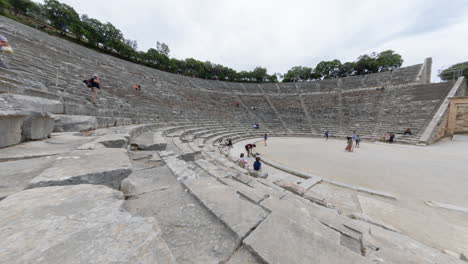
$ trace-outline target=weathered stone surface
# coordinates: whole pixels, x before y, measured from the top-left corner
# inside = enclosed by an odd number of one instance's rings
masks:
[[[84,131],[93,130],[98,128],[98,123],[96,117],[92,116],[72,115],[54,115],[55,121],[54,132],[63,132],[80,131]]]
[[[307,179],[299,184],[299,186],[303,187],[306,190],[310,189],[312,187],[316,184],[320,183],[322,180],[322,178],[318,177],[312,177],[308,179]]]
[[[159,131],[155,132],[147,132],[143,133],[135,138],[132,143],[138,146],[139,149],[150,151],[158,151],[165,150],[167,146],[167,142],[163,136],[163,134],[162,136],[163,131]]]
[[[311,218],[293,219],[274,212],[265,220],[244,240],[244,244],[247,246],[267,263],[372,263],[365,258],[350,250],[340,245],[340,234],[328,228]]]
[[[112,188],[119,189],[122,180],[132,173],[132,167],[126,151],[122,149],[112,149],[102,148],[104,149],[86,150],[79,150],[71,152],[65,155],[61,155],[57,157],[55,162],[52,167],[46,170],[32,180],[27,188],[31,188],[60,185],[85,184],[100,184],[108,186]]]
[[[16,160],[4,162],[0,162],[0,200],[11,194],[21,191],[29,185],[29,181],[51,166],[54,161],[54,157],[47,156],[47,157],[34,158],[22,160]]]
[[[30,140],[38,140],[48,138],[52,134],[54,126],[54,120],[53,116],[48,113],[44,112],[29,112],[29,115],[25,119],[21,127],[22,133],[22,137],[23,141]]]
[[[267,213],[260,207],[239,197],[235,190],[219,182],[215,178],[209,177],[203,177],[201,178],[183,181],[183,183],[191,193],[197,197],[203,205],[215,215],[233,231],[237,235],[239,239],[243,238],[267,216]]]
[[[296,194],[301,196],[304,194],[305,190],[304,188],[300,186],[293,183],[289,182],[285,180],[277,180],[273,183],[283,188]]]
[[[261,262],[257,258],[252,255],[253,254],[243,247],[241,247],[232,255],[226,263],[227,264],[260,264]]]
[[[239,244],[238,239],[233,232],[222,223],[210,212],[191,194],[179,183],[166,166],[135,172],[124,181],[132,180],[134,191],[126,202],[126,207],[131,213],[146,217],[155,217],[162,231],[162,236],[178,263],[182,264],[201,263],[224,263],[232,254]]]
[[[21,128],[23,121],[27,115],[27,114],[22,111],[10,110],[4,110],[0,109],[0,148],[1,148],[17,144],[21,142]]]
[[[329,208],[333,208],[333,205],[322,196],[319,194],[311,190],[307,190],[303,195],[304,198],[311,201],[321,205]]]
[[[438,252],[444,249],[448,249],[459,254],[464,251],[468,242],[468,227],[465,225],[456,225],[446,222],[444,218],[433,218],[427,222],[428,214],[422,214],[417,211],[400,207],[394,204],[363,196],[359,196],[360,205],[364,214],[375,221],[382,222],[410,236],[414,239],[419,241],[434,248],[439,248]],[[400,219],[406,219],[402,222]],[[437,263],[445,263],[443,262],[434,262]],[[425,254],[421,253],[421,257]],[[421,226],[425,227],[421,229]]]
[[[224,178],[229,177],[232,175],[230,173],[222,169],[210,162],[204,159],[200,159],[194,162],[201,167],[204,170],[211,175],[218,178]]]
[[[230,178],[219,178],[218,180],[223,183],[234,188],[237,192],[238,193],[248,200],[249,200],[254,203],[258,204],[265,199],[269,197],[270,196],[262,191],[263,190],[252,188],[252,187]]]
[[[153,218],[132,217],[129,213],[123,210],[122,205],[124,201],[122,193],[104,186],[88,185],[50,187],[27,190],[10,196],[0,202],[0,234],[1,238],[0,243],[0,263],[42,263],[46,264],[57,263],[88,263],[92,264],[111,263],[145,263],[149,264],[158,263],[176,263],[166,244],[161,238],[161,231]]]
[[[425,203],[430,206],[432,207],[436,207],[443,208],[445,209],[458,211],[468,213],[468,208],[463,207],[455,205],[448,204],[446,203],[442,203],[434,201],[426,201]]]
[[[153,154],[158,153],[155,151],[131,151],[130,150],[129,155],[132,160],[138,160],[150,158]]]
[[[64,106],[60,101],[47,99],[39,97],[5,93],[6,94],[0,94],[0,101],[9,105],[13,108],[17,109],[21,109],[34,111],[41,112],[48,112],[54,114],[64,114]]]
[[[89,150],[97,148],[105,147],[106,148],[126,148],[128,145],[130,135],[126,134],[108,134],[110,135],[105,135],[98,138],[94,140],[79,147],[78,149],[83,150]]]
[[[26,159],[46,156],[55,155],[72,151],[84,143],[94,139],[93,137],[85,137],[77,136],[72,133],[53,133],[50,139],[43,140],[39,141],[33,141],[25,142],[21,144],[2,149],[0,152],[0,161],[4,161],[22,159]]]

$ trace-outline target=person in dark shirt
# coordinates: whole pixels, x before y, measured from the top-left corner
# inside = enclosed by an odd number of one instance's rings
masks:
[[[253,169],[256,171],[260,171],[261,169],[261,165],[262,165],[260,161],[260,157],[256,157],[255,162],[253,164]]]
[[[253,156],[253,148],[257,147],[256,146],[255,144],[249,144],[245,145],[245,148],[247,152],[248,157],[250,157],[251,153]]]
[[[84,81],[86,83],[87,87],[91,88],[92,90],[91,102],[92,104],[96,104],[96,100],[97,94],[98,89],[100,89],[100,81],[98,76],[96,75],[94,75],[90,80]]]

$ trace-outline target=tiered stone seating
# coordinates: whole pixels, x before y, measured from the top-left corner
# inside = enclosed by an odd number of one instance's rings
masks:
[[[327,80],[308,82],[270,84],[244,83],[233,83],[192,78],[153,69],[104,55],[83,47],[48,35],[5,18],[0,18],[3,23],[2,29],[15,47],[17,53],[5,58],[11,69],[0,69],[0,91],[41,97],[63,101],[66,115],[85,115],[98,117],[99,127],[125,123],[184,122],[199,122],[209,117],[214,122],[228,122],[248,128],[257,122],[269,132],[286,134],[321,133],[328,129],[332,135],[344,136],[356,130],[364,137],[378,136],[384,131],[409,127],[416,131],[422,131],[431,115],[424,110],[435,109],[446,94],[431,92],[433,100],[425,100],[425,86],[418,85],[417,79],[424,65],[415,65],[381,73]],[[82,84],[82,80],[87,78],[97,73],[102,79],[102,88],[99,92],[97,108],[87,101],[91,91]],[[412,110],[413,106],[403,106],[394,100],[400,100],[425,108]],[[140,84],[143,91],[137,92],[132,89],[132,84]],[[388,113],[400,113],[397,117],[388,118]],[[374,90],[384,87],[386,92]],[[394,124],[398,118],[399,125]]]

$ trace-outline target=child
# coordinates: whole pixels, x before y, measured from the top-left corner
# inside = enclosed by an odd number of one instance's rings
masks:
[[[355,143],[356,148],[359,148],[360,139],[361,140],[359,135],[357,135],[355,139],[355,141],[356,145]]]
[[[246,161],[244,157],[244,153],[242,153],[241,152],[240,157],[238,161],[238,164],[240,167],[245,169],[246,167],[248,162]]]

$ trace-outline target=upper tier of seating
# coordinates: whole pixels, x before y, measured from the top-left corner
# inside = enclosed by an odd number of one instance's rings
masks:
[[[402,68],[386,72],[328,80],[292,83],[234,83],[193,78],[161,71],[112,57],[50,35],[0,16],[0,29],[10,41],[16,54],[3,56],[3,61],[9,65],[8,69],[0,68],[0,91],[55,99],[64,102],[65,114],[129,118],[135,123],[172,122],[202,122],[207,121],[230,122],[250,127],[257,122],[270,132],[292,134],[319,135],[328,129],[332,135],[343,136],[355,131],[364,137],[376,137],[385,132],[400,133],[408,127],[418,136],[423,130],[452,87],[453,83],[426,84],[421,75],[428,71],[426,63]],[[101,78],[102,88],[99,93],[97,107],[89,103],[90,90],[81,82],[95,74]],[[141,93],[132,89],[133,84],[141,84]]]

